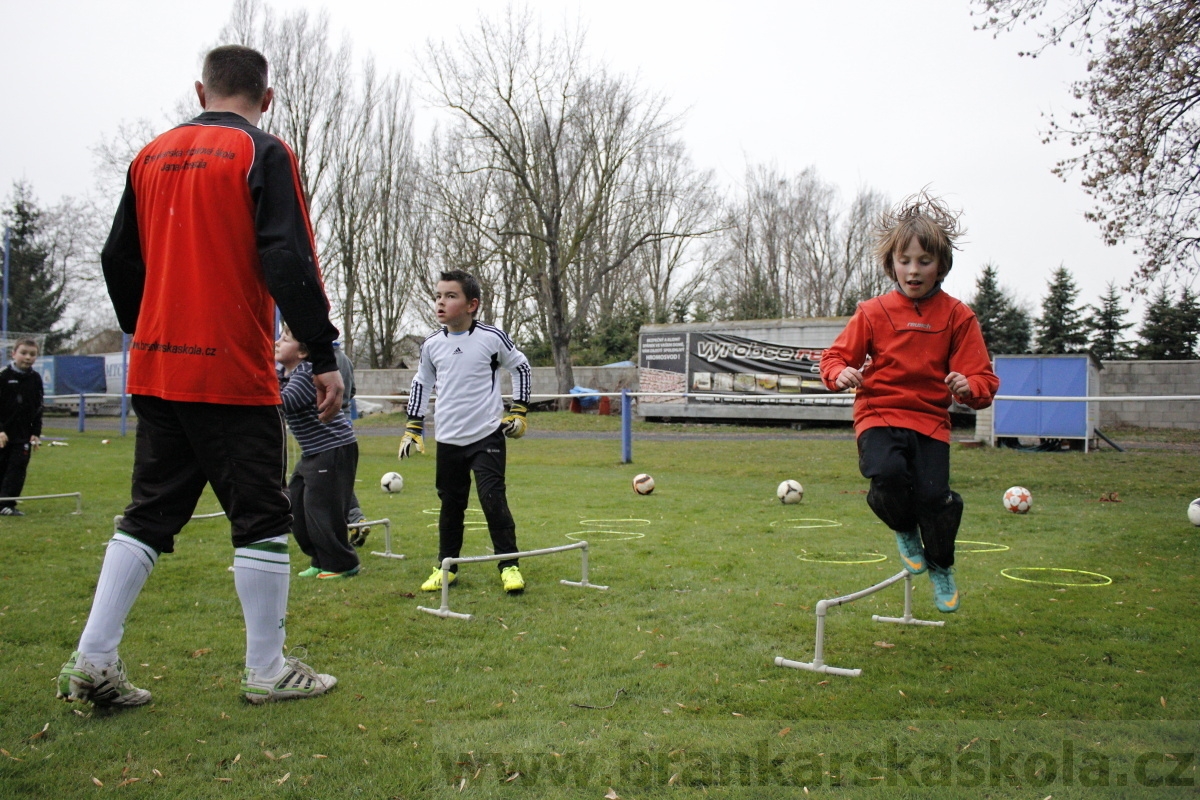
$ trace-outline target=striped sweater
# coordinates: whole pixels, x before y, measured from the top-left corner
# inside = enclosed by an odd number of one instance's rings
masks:
[[[289,426],[305,457],[357,442],[349,421],[339,413],[328,425],[319,420],[316,402],[317,395],[313,378],[312,365],[307,361],[301,361],[293,372],[281,379],[281,390],[283,409]]]

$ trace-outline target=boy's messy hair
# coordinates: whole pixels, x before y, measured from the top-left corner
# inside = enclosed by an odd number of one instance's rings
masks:
[[[481,286],[477,278],[471,274],[461,269],[440,272],[439,280],[449,282],[458,282],[462,288],[464,297],[467,301],[476,300],[482,302],[482,293]]]
[[[896,280],[893,258],[894,253],[905,248],[914,236],[922,248],[937,259],[939,280],[945,277],[952,267],[955,242],[964,232],[960,222],[961,212],[951,210],[941,199],[930,195],[925,189],[904,198],[877,219],[875,234],[875,255],[889,279]]]
[[[15,353],[17,349],[23,346],[31,347],[40,353],[40,347],[37,341],[31,337],[21,337],[14,340],[12,347],[12,352]]]

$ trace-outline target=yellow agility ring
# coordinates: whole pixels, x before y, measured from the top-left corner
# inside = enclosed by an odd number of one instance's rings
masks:
[[[604,530],[592,530],[572,531],[564,536],[573,541],[586,541],[590,544],[594,543],[624,541],[629,541],[646,537],[644,533],[636,532]],[[596,538],[596,535],[601,535],[608,538]]]
[[[878,563],[887,560],[888,556],[883,554],[873,553],[844,553],[840,552],[831,554],[835,556],[866,556],[867,558],[850,559],[826,558],[813,557],[822,554],[813,554],[803,553],[797,556],[798,560],[815,563],[841,564],[846,565]]]
[[[963,540],[957,540],[955,547],[956,552],[967,553],[978,553],[1001,552],[1010,550],[1009,546],[1001,544],[986,542]],[[981,546],[973,549],[962,549],[958,546],[964,544]]]
[[[1113,583],[1112,578],[1098,573],[1080,570],[1060,568],[1023,567],[1001,569],[1000,574],[1009,579],[1021,582],[1062,586],[1093,587],[1107,586]],[[1056,577],[1060,575],[1074,575],[1089,576],[1098,580],[1084,582],[1060,581],[1037,578],[1026,578],[1011,574],[1015,572],[1027,572],[1054,573],[1049,577]]]
[[[838,527],[842,526],[841,522],[833,520],[814,518],[791,518],[783,520],[776,520],[769,523],[769,527],[775,527],[781,523],[819,523],[817,524],[785,525],[789,529],[808,529]]]

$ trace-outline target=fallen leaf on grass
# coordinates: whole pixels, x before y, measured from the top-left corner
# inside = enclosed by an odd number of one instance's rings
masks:
[[[907,730],[914,732],[920,732],[920,730],[914,726],[907,726]]]
[[[608,792],[604,796],[605,800],[620,800],[620,796],[617,794],[615,790],[610,787]]]
[[[318,759],[327,759],[328,757],[327,755],[321,754],[314,754],[311,758]]]
[[[896,645],[893,643],[889,643],[885,641],[880,640],[873,643],[875,647],[886,648],[894,648]]]
[[[1160,697],[1160,703],[1163,708],[1167,708],[1167,701],[1166,703],[1165,697],[1161,696]]]
[[[103,787],[104,785],[102,781],[101,781],[97,778],[93,776],[91,780],[95,785],[99,787]]]
[[[49,723],[46,723],[41,731],[34,734],[29,737],[30,740],[36,740],[42,738],[46,733],[50,725]]]
[[[732,712],[732,715],[736,717],[744,717],[744,715],[740,713],[736,712]]]
[[[779,731],[777,735],[780,737],[784,737],[791,732],[791,727],[786,727]]]
[[[643,657],[645,653],[644,649],[643,652],[642,650],[638,654],[634,656],[632,660],[637,660]]]
[[[823,680],[817,683],[818,686],[825,686],[829,685],[830,682],[827,680]]]
[[[358,723],[357,728],[362,731],[366,733],[367,729],[364,725]]]
[[[681,778],[680,773],[674,773],[670,778],[667,783],[668,786],[672,786]]]
[[[222,782],[229,783],[233,781],[233,779],[232,778],[224,777],[219,777],[215,779],[218,782]]]
[[[135,777],[124,780],[117,784],[117,788],[123,787],[138,782],[142,779]]]
[[[159,770],[155,768],[156,769],[152,769],[152,773],[157,777],[162,779],[163,775]]]
[[[511,782],[515,780],[520,777],[521,773],[518,772],[514,772],[506,778],[504,782]]]
[[[203,648],[195,650],[191,654],[191,658],[197,658],[212,652],[211,648]]]
[[[899,694],[903,697],[907,697],[907,696],[902,690],[898,690]]]
[[[276,785],[281,785],[287,781],[290,777],[290,771],[281,778],[275,781]]]
[[[0,748],[0,753],[9,758],[16,761],[22,761],[23,759],[13,756],[12,756],[10,752],[3,748]]]
[[[665,662],[658,662],[653,665],[653,668],[666,668],[670,666],[670,664]]]

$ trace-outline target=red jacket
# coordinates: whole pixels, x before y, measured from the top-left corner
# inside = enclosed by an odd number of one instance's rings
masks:
[[[273,348],[276,301],[297,339],[306,343],[316,373],[336,370],[332,347],[338,332],[328,319],[329,306],[317,265],[314,242],[294,155],[282,141],[230,112],[208,112],[159,136],[141,151],[129,169],[126,188],[100,259],[121,328],[132,335],[128,380],[129,392],[172,400],[240,405],[278,405],[280,400]]]
[[[822,379],[827,386],[836,391],[836,379],[848,365],[863,371],[863,386],[855,393],[854,422],[856,435],[872,427],[901,427],[949,443],[951,393],[944,381],[949,372],[958,372],[968,379],[972,397],[964,403],[974,409],[988,408],[999,386],[976,317],[969,307],[940,290],[915,302],[897,290],[861,303],[845,329],[823,354],[820,365]]]

